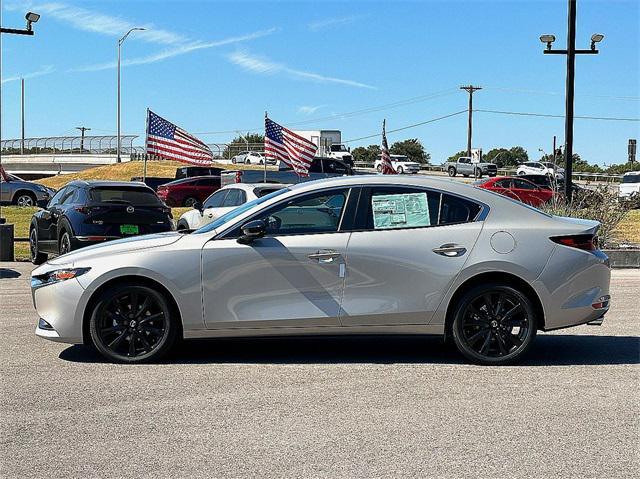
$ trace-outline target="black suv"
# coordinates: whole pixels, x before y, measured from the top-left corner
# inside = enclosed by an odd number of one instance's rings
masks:
[[[31,221],[29,238],[31,259],[34,264],[40,264],[47,260],[48,253],[63,254],[85,246],[105,241],[129,236],[169,231],[173,229],[171,210],[158,198],[154,191],[145,185],[127,182],[99,181],[72,181],[58,191],[44,208],[34,214]]]

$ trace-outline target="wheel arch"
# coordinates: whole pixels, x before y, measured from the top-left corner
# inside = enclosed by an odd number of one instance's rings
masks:
[[[501,271],[481,273],[471,277],[458,286],[448,303],[445,316],[445,338],[450,338],[455,306],[462,295],[472,288],[481,284],[492,283],[503,283],[507,285],[512,286],[524,293],[532,302],[538,316],[539,322],[537,326],[537,330],[543,330],[545,325],[545,318],[544,309],[542,303],[538,294],[535,290],[527,281],[512,273]]]
[[[83,342],[88,345],[91,341],[89,330],[89,323],[94,306],[102,293],[106,290],[119,284],[128,283],[133,283],[158,289],[168,301],[171,309],[177,315],[178,335],[180,339],[183,335],[183,331],[182,316],[176,300],[167,287],[157,280],[144,276],[132,274],[121,276],[109,279],[102,284],[92,293],[87,302],[82,315],[82,330]]]
[[[11,199],[11,203],[15,203],[19,197],[23,194],[26,194],[31,197],[34,201],[34,206],[37,206],[37,195],[32,191],[23,187],[16,190],[16,191]]]

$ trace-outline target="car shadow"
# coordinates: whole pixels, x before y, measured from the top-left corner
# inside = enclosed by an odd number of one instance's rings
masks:
[[[162,363],[181,364],[219,364],[230,363],[253,364],[353,364],[364,363],[387,364],[464,364],[464,360],[453,345],[443,343],[441,338],[433,336],[343,336],[337,337],[238,338],[228,339],[192,340],[181,342]],[[527,366],[606,365],[628,365],[640,363],[640,338],[631,336],[551,335],[540,335],[528,356],[520,365]],[[104,358],[91,347],[75,345],[62,351],[59,356],[63,360],[74,362],[105,362]]]
[[[17,278],[21,276],[21,273],[15,270],[7,268],[0,268],[0,279],[12,279]]]

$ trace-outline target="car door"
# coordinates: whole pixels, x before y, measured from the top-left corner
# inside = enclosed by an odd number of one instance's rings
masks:
[[[343,223],[349,197],[349,188],[335,188],[312,193],[302,194],[286,200],[246,220],[263,219],[268,226],[264,237],[243,245],[236,240],[241,233],[239,224],[234,230],[206,243],[202,251],[202,269],[204,320],[206,327],[210,329],[339,326],[340,302],[344,284],[345,254],[350,233]]]
[[[517,198],[522,202],[527,204],[536,206],[542,202],[542,201],[537,194],[538,188],[533,184],[525,180],[517,178],[513,178],[513,184],[512,191]]]
[[[466,199],[426,188],[395,186],[376,186],[362,189],[358,205],[358,212],[347,250],[347,273],[340,320],[344,326],[373,326],[407,324],[428,324],[454,279],[460,271],[474,246],[482,227],[481,219],[486,207]]]
[[[38,243],[42,251],[51,252],[57,252],[57,224],[60,213],[60,204],[63,199],[68,197],[71,187],[63,187],[55,194],[46,207],[36,215]]]

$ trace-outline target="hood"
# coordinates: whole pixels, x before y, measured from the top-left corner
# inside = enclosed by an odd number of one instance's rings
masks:
[[[61,256],[57,257],[47,262],[50,264],[67,264],[74,263],[91,259],[95,257],[105,257],[103,256],[129,252],[137,250],[167,246],[179,241],[184,235],[177,232],[168,232],[155,234],[139,236],[110,241],[103,243],[83,248]]]

